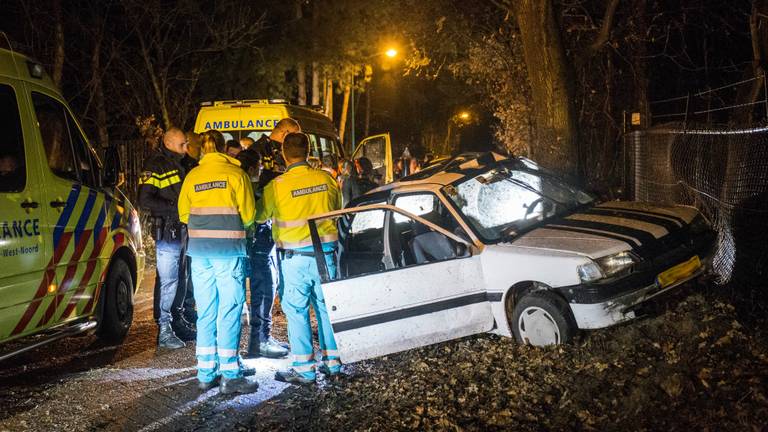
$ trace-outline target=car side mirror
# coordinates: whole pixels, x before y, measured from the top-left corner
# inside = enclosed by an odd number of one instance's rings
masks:
[[[106,149],[105,154],[104,169],[102,178],[104,187],[116,187],[123,183],[124,177],[123,173],[121,171],[121,165],[119,153],[117,146],[112,145]]]

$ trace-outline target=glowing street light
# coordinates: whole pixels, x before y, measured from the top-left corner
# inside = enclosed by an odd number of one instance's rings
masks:
[[[463,111],[458,114],[459,119],[464,120],[464,121],[469,120],[470,116],[470,113],[466,111]]]
[[[398,52],[396,49],[392,48],[389,49],[385,51],[385,55],[388,57],[393,58],[397,56]]]

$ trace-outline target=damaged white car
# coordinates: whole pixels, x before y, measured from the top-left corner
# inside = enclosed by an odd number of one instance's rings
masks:
[[[696,208],[685,206],[657,206],[636,202],[609,202],[595,205],[594,198],[523,158],[508,158],[492,153],[480,155],[464,155],[375,190],[355,200],[348,208],[309,219],[322,283],[322,288],[342,360],[352,362],[483,332],[492,332],[535,345],[568,343],[578,330],[603,328],[634,318],[642,303],[676,287],[705,271],[714,241],[714,232]],[[317,219],[337,218],[339,231],[336,278],[329,278],[316,229]]]

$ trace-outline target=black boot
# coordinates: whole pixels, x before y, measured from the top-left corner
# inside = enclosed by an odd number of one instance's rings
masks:
[[[158,348],[176,349],[186,347],[185,343],[175,335],[170,323],[166,324],[161,324],[159,328],[158,339]]]
[[[196,330],[195,326],[183,318],[183,315],[179,315],[178,317],[174,317],[172,322],[172,326],[173,330],[177,337],[183,341],[187,342],[196,340]]]

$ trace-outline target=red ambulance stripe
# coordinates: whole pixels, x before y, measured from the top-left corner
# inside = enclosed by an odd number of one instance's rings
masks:
[[[58,287],[58,291],[53,302],[50,303],[44,315],[38,323],[37,328],[48,324],[58,308],[60,302],[69,290],[77,270],[79,262],[87,244],[91,234],[91,230],[85,230],[80,237],[76,245],[75,250],[68,263],[66,272],[61,282]]]
[[[99,296],[102,287],[104,283],[108,267],[107,267],[101,273],[97,287],[93,295],[85,307],[83,311],[93,312],[93,308],[95,308],[95,301]],[[112,257],[117,249],[124,243],[124,235],[122,233],[114,235],[114,240],[113,248],[109,256]]]
[[[11,336],[21,333],[26,327],[36,312],[47,292],[48,287],[55,277],[55,268],[67,247],[72,235],[71,231],[68,233],[63,233],[51,259],[46,267],[45,274],[32,301],[17,325],[11,333]]]
[[[75,293],[71,298],[69,303],[61,316],[66,318],[73,311],[79,301],[79,297],[86,289],[97,264],[97,258],[106,237],[107,229],[103,227],[94,246],[94,248],[89,257],[87,267],[85,272]]]

